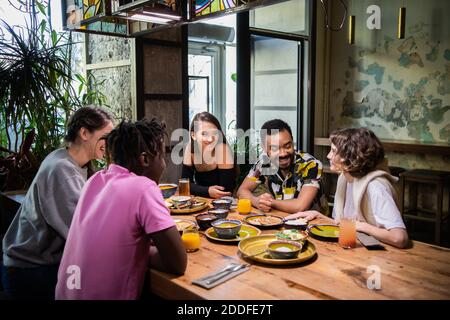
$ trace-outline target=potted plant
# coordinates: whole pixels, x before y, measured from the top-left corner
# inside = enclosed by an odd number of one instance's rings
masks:
[[[28,13],[29,19],[25,26],[12,26],[1,19],[0,23],[4,33],[0,35],[0,154],[0,191],[27,188],[38,168],[41,161],[51,152],[61,146],[65,132],[66,123],[72,111],[95,100],[96,104],[104,104],[105,96],[98,89],[94,79],[94,86],[90,86],[89,79],[85,79],[80,75],[73,75],[71,71],[72,51],[72,34],[66,32],[58,33],[52,28],[49,7],[45,7],[41,2],[35,0],[30,2]],[[78,91],[74,85],[75,78],[79,83]],[[44,17],[39,18],[38,12]]]

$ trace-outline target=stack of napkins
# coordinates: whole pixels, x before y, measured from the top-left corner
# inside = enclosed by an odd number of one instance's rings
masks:
[[[195,280],[192,283],[207,289],[210,289],[235,277],[249,270],[249,267],[250,266],[246,265],[236,271],[230,272],[220,279],[211,283],[208,283],[208,281],[212,276],[216,275],[224,269],[217,270],[205,276]]]

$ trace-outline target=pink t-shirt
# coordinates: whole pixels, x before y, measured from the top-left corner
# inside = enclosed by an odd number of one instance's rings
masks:
[[[58,282],[56,288],[56,299],[135,299],[139,297],[143,284],[149,260],[149,245],[150,239],[148,235],[171,227],[175,225],[166,206],[159,188],[154,181],[142,176],[138,176],[118,165],[110,165],[108,169],[100,171],[90,178],[83,189],[73,217],[58,274]]]

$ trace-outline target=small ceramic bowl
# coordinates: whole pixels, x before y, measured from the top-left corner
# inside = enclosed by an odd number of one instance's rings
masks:
[[[238,234],[241,228],[242,224],[242,222],[238,220],[220,219],[218,220],[211,223],[211,224],[219,238],[230,239],[235,238]]]
[[[300,219],[286,220],[284,222],[284,227],[287,229],[293,229],[302,230],[306,230],[308,223],[308,221],[302,218],[298,218]]]
[[[209,214],[212,214],[216,216],[220,219],[226,219],[228,215],[228,210],[224,209],[218,209],[214,208],[214,209],[207,210]]]
[[[230,210],[230,208],[232,204],[232,200],[229,199],[225,199],[222,198],[214,200],[211,202],[215,209],[221,209]]]
[[[175,196],[171,197],[171,199],[174,204],[174,205],[178,206],[187,204],[191,199],[191,197],[187,196]]]
[[[204,213],[196,216],[196,220],[198,225],[201,230],[205,230],[211,227],[211,223],[220,219],[215,215],[210,213]]]
[[[175,194],[177,189],[177,185],[175,184],[159,184],[159,187],[162,193],[164,199],[168,199],[169,198]]]
[[[267,247],[267,251],[273,259],[292,259],[296,258],[301,251],[303,246],[302,244],[297,242],[284,240],[276,240],[278,241],[273,241],[269,243]]]

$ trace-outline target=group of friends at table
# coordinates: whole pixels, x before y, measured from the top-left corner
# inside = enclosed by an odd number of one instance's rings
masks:
[[[147,267],[181,276],[185,271],[188,258],[178,231],[162,196],[158,183],[166,166],[164,141],[167,134],[164,123],[156,119],[143,119],[135,122],[123,121],[114,127],[113,118],[107,111],[91,105],[76,110],[68,122],[65,146],[54,151],[45,158],[3,240],[2,283],[6,294],[13,299],[138,299],[142,293]],[[363,128],[340,129],[330,134],[331,150],[328,156],[332,170],[340,171],[332,214],[328,217],[322,183],[322,163],[313,156],[295,148],[291,129],[287,123],[279,119],[267,121],[261,128],[262,155],[239,186],[236,185],[237,165],[232,151],[224,136],[220,123],[212,114],[205,112],[195,115],[190,128],[190,140],[183,152],[182,177],[190,179],[191,194],[211,198],[230,196],[249,199],[254,207],[264,212],[274,209],[290,213],[289,220],[300,217],[310,220],[322,218],[338,224],[341,217],[357,215],[356,230],[373,236],[382,242],[401,248],[406,247],[409,241],[406,229],[396,203],[395,179],[385,167],[384,150],[379,140],[370,130]],[[91,164],[94,159],[106,159],[107,167],[95,173]]]

